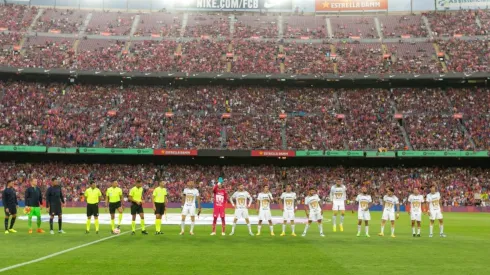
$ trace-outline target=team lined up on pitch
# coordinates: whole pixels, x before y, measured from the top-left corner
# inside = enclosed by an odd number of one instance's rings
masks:
[[[245,219],[249,235],[254,236],[249,219],[249,210],[253,201],[252,196],[244,189],[244,185],[240,184],[237,191],[229,198],[223,184],[224,180],[221,176],[213,187],[214,201],[212,235],[216,235],[217,218],[221,218],[222,226],[222,235],[226,235],[225,208],[229,200],[235,209],[235,216],[230,235],[234,235],[238,219]],[[424,204],[428,205],[427,209],[430,219],[430,230],[429,237],[433,237],[433,228],[435,220],[439,220],[440,237],[446,237],[444,231],[442,209],[440,205],[441,197],[434,184],[425,198],[416,187],[409,198],[413,237],[421,237],[421,222]],[[195,216],[201,214],[201,205],[200,194],[193,181],[189,181],[182,195],[182,215],[180,235],[184,235],[186,217],[190,216],[191,221],[189,234],[194,235]],[[41,213],[43,202],[43,196],[35,178],[30,180],[30,187],[26,189],[24,213],[28,215],[29,234],[32,234],[32,219],[35,215],[37,219],[37,233],[44,233],[41,227]],[[56,178],[52,178],[53,185],[48,188],[45,196],[47,212],[50,216],[50,234],[54,234],[53,225],[54,216],[58,216],[58,233],[64,234],[62,227],[62,209],[65,203],[61,187]],[[111,216],[111,234],[119,234],[123,213],[123,194],[122,189],[118,187],[118,182],[114,181],[111,187],[106,190],[105,201]],[[18,204],[17,196],[14,187],[16,180],[9,180],[5,189],[2,194],[2,200],[5,212],[5,234],[16,233],[14,226],[16,219]],[[305,199],[305,210],[308,221],[302,235],[304,237],[312,223],[316,220],[321,237],[325,236],[323,230],[323,210],[321,206],[321,199],[314,188],[310,188]],[[91,180],[89,188],[85,190],[84,194],[87,204],[87,211],[86,234],[90,234],[91,218],[94,217],[95,233],[99,234],[99,204],[103,196],[95,181]],[[295,226],[295,214],[297,210],[296,200],[297,196],[292,190],[292,186],[288,184],[280,199],[280,207],[283,212],[282,236],[286,236],[286,226],[289,221],[291,225],[291,235],[296,237]],[[394,189],[390,187],[383,199],[383,209],[380,236],[384,236],[384,228],[387,221],[391,221],[391,237],[395,238],[395,220],[399,218],[400,208],[399,200],[394,194]],[[333,232],[337,232],[337,216],[340,211],[340,219],[339,228],[342,233],[345,213],[346,189],[342,179],[338,179],[330,191],[330,199],[333,203]],[[136,234],[136,216],[140,215],[141,233],[147,235],[144,218],[142,181],[136,181],[136,185],[129,191],[129,199],[131,203],[132,229],[132,235]],[[272,221],[271,206],[273,197],[269,190],[269,186],[265,185],[257,197],[257,207],[259,219],[256,236],[261,235],[262,221],[268,221],[271,236],[275,235]],[[367,187],[362,187],[355,200],[358,204],[358,226],[357,237],[361,236],[362,221],[365,223],[365,236],[370,237],[369,233],[370,209],[372,205],[372,198],[367,192]],[[165,186],[166,181],[160,181],[158,187],[154,189],[152,198],[153,210],[156,216],[155,227],[155,235],[163,234],[161,227],[162,217],[165,213],[165,205],[167,193]],[[118,224],[115,226],[115,215],[118,211]]]

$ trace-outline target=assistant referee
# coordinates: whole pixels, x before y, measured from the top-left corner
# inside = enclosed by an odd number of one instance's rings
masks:
[[[163,232],[161,232],[161,219],[165,212],[165,204],[167,193],[167,191],[165,187],[166,182],[164,181],[160,181],[159,185],[153,192],[152,196],[152,200],[154,204],[153,209],[156,216],[155,226],[156,230],[155,235],[163,234]]]
[[[98,218],[99,214],[99,208],[98,204],[100,199],[102,195],[101,191],[96,187],[95,181],[92,180],[90,183],[90,188],[87,189],[84,194],[87,204],[87,215],[86,230],[86,234],[90,233],[91,217],[94,216],[95,230],[97,235],[99,231],[99,222]]]

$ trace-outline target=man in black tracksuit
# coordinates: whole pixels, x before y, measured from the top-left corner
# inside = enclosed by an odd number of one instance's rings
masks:
[[[4,207],[5,215],[5,221],[4,219],[5,227],[5,234],[16,233],[13,227],[15,223],[18,205],[18,203],[15,189],[13,187],[16,180],[8,180],[5,188],[2,194],[2,202]],[[9,220],[11,216],[10,227],[8,226]]]
[[[62,206],[65,202],[61,187],[58,182],[57,178],[52,178],[52,185],[48,189],[46,193],[46,204],[47,210],[50,216],[50,234],[54,234],[53,228],[53,224],[54,216],[57,215],[58,217],[58,221],[59,229],[58,233],[64,234],[65,233],[62,229]]]

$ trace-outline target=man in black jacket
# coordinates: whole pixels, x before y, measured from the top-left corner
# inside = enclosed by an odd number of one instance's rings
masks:
[[[37,185],[37,179],[33,178],[31,181],[31,187],[27,188],[25,195],[25,201],[26,207],[30,207],[30,211],[28,213],[28,220],[29,234],[32,234],[32,217],[35,216],[37,217],[37,233],[44,233],[44,231],[40,228],[41,224],[41,212],[43,199],[41,189]]]
[[[58,217],[58,223],[59,229],[58,233],[62,234],[66,233],[62,229],[62,207],[65,202],[61,187],[58,182],[57,178],[52,178],[52,185],[48,189],[46,193],[46,204],[47,210],[50,216],[50,234],[54,234],[53,225],[54,216],[57,215]]]
[[[18,203],[15,189],[13,187],[16,180],[8,180],[5,188],[2,194],[2,202],[4,207],[5,215],[5,234],[18,232],[14,230],[13,227],[15,223],[18,205]],[[10,224],[10,228],[9,225],[9,217],[11,217]]]

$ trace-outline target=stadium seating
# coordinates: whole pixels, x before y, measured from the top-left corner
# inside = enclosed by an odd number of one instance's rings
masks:
[[[489,192],[488,169],[476,168],[396,168],[296,167],[280,168],[272,166],[223,166],[228,194],[234,192],[240,182],[255,198],[258,193],[261,185],[268,184],[276,203],[284,187],[284,180],[280,180],[283,172],[287,174],[287,182],[292,183],[299,200],[303,200],[308,189],[315,186],[323,201],[327,201],[331,186],[337,178],[342,177],[346,184],[348,201],[353,201],[361,186],[366,186],[373,199],[373,204],[378,205],[387,187],[395,187],[395,193],[405,204],[412,187],[422,188],[423,193],[428,193],[428,187],[435,182],[439,182],[443,205],[474,205],[474,192]],[[153,165],[91,164],[64,164],[56,163],[34,164],[19,164],[4,162],[0,164],[0,177],[7,178],[11,175],[17,175],[20,182],[17,187],[19,193],[23,195],[26,185],[27,176],[36,178],[43,191],[47,188],[52,177],[59,177],[66,197],[67,201],[79,201],[83,192],[87,188],[89,179],[96,179],[99,188],[104,190],[110,186],[111,181],[118,180],[126,199],[130,189],[136,180],[143,179],[144,197],[146,202],[151,202],[151,192],[156,185],[153,181],[157,167]],[[165,167],[161,177],[168,181],[167,187],[169,202],[180,202],[182,192],[187,181],[192,180],[197,182],[203,202],[212,202],[212,180],[216,181],[221,171],[219,166],[197,166],[171,165]]]
[[[278,36],[278,30],[277,23],[278,25],[278,20],[277,16],[250,16],[245,15],[241,16],[236,16],[234,26],[234,38],[246,38],[255,37],[270,38],[274,38]]]
[[[78,10],[70,10],[72,9],[65,10],[49,9],[45,9],[41,17],[37,21],[33,29],[34,31],[47,33],[48,32],[57,34],[58,33],[77,33],[82,27],[89,12]]]
[[[378,16],[381,26],[384,39],[385,38],[401,38],[402,36],[419,37],[427,37],[428,33],[420,15],[400,15],[402,16],[394,15],[390,15],[386,16]]]

